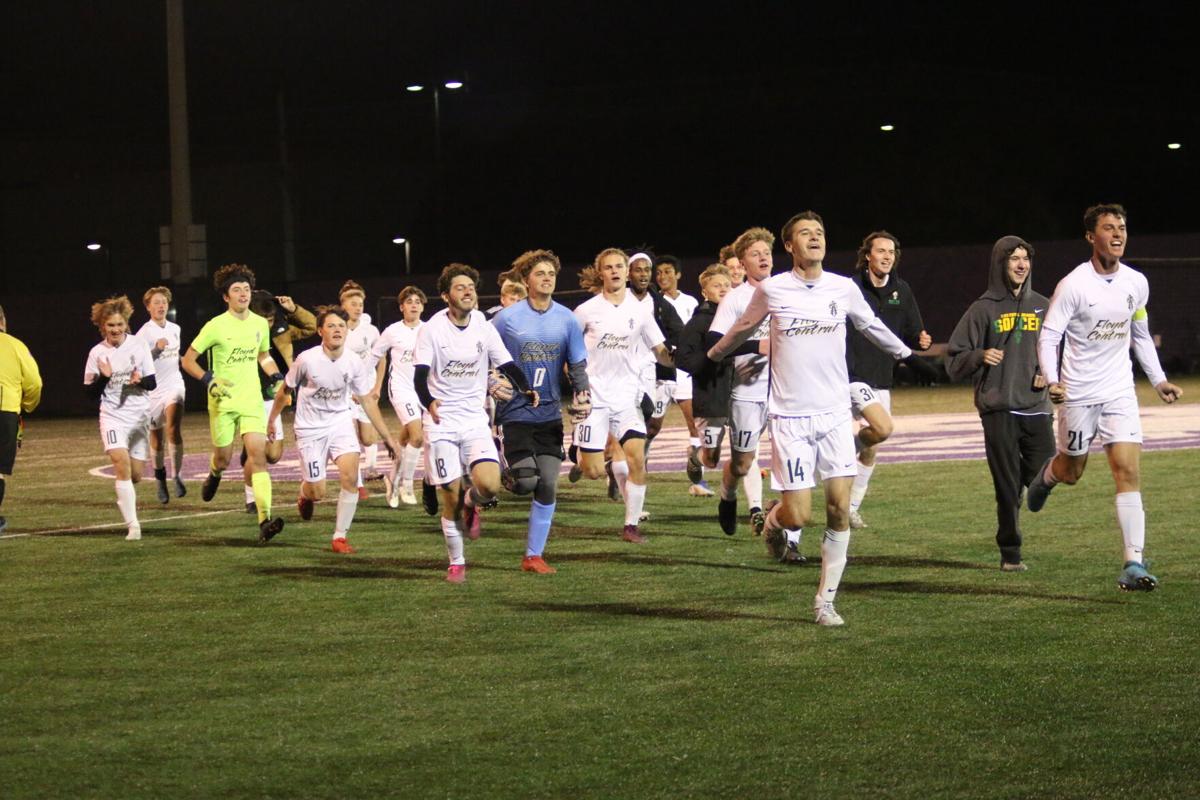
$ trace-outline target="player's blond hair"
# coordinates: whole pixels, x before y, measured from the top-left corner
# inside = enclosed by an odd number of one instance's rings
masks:
[[[107,298],[92,304],[91,309],[91,319],[95,326],[102,330],[105,322],[114,314],[120,314],[127,323],[133,314],[133,307],[126,294]]]
[[[740,234],[732,245],[734,253],[739,259],[743,258],[747,250],[754,244],[758,242],[765,242],[769,247],[773,247],[775,241],[775,237],[768,229],[761,227],[753,227]]]
[[[722,263],[714,263],[705,268],[700,274],[698,280],[702,291],[706,287],[707,283],[718,276],[722,276],[732,281],[732,277],[727,267]]]
[[[528,294],[527,290],[524,284],[510,278],[505,280],[501,286],[501,296],[511,296],[519,300],[526,298]]]
[[[144,306],[148,307],[150,301],[153,296],[157,294],[163,295],[168,303],[168,305],[171,301],[173,296],[171,290],[164,286],[156,286],[146,290],[143,296],[143,302]]]
[[[339,303],[343,302],[348,297],[357,296],[365,300],[365,291],[362,286],[353,280],[347,280],[339,290]]]

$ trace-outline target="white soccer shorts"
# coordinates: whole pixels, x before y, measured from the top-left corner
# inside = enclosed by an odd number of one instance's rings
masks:
[[[767,424],[767,403],[734,399],[731,403],[731,415],[729,419],[729,425],[731,433],[731,449],[736,452],[756,452],[760,438]]]
[[[165,424],[166,409],[172,405],[178,404],[182,407],[185,401],[185,386],[182,380],[163,386],[159,386],[149,395],[150,405],[149,419],[150,429],[155,430],[163,428]]]
[[[574,444],[585,452],[597,452],[605,450],[608,434],[620,441],[630,432],[646,435],[646,427],[640,408],[633,407],[620,410],[615,410],[602,407],[594,407],[586,419],[575,426],[573,437]]]
[[[1058,450],[1073,456],[1078,456],[1087,453],[1091,443],[1098,436],[1103,445],[1125,442],[1142,444],[1143,438],[1136,395],[1129,394],[1100,404],[1077,406],[1061,406],[1058,411],[1056,438]]]
[[[360,447],[352,421],[346,419],[342,422],[331,429],[317,430],[296,430],[296,442],[301,458],[301,468],[304,482],[314,483],[325,480],[327,462],[331,460],[336,461],[341,456],[349,453],[358,454]]]
[[[726,430],[727,418],[723,417],[706,418],[702,417],[695,417],[694,421],[697,428],[701,433],[701,444],[704,449],[720,449]]]
[[[409,395],[405,394],[401,395],[397,394],[389,396],[392,406],[402,426],[406,425],[413,421],[420,421],[422,417],[422,408],[415,393]]]
[[[283,417],[282,413],[276,418],[275,423],[272,427],[274,434],[273,441],[283,441],[285,437],[283,422]],[[273,400],[264,400],[264,423],[270,419],[270,415],[274,402]],[[271,431],[266,432],[269,435]]]
[[[830,478],[855,476],[858,469],[853,438],[853,427],[850,415],[847,411],[836,411],[807,417],[772,417],[770,421],[772,450],[772,486],[784,491],[808,489],[815,486],[817,471],[825,481]]]
[[[499,456],[489,428],[481,427],[461,432],[450,431],[426,432],[427,444],[425,455],[425,473],[435,485],[442,486],[463,476],[464,467],[468,469],[480,461],[491,461],[499,463]]]
[[[149,455],[149,419],[144,419],[137,423],[130,423],[112,418],[101,414],[99,418],[99,427],[103,445],[106,452],[113,449],[128,449],[130,459],[145,461]]]

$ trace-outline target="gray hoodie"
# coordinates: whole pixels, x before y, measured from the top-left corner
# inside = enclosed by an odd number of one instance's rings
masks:
[[[951,380],[960,381],[971,378],[975,386],[975,404],[980,414],[997,411],[1015,411],[1027,413],[1049,413],[1050,407],[1045,389],[1033,389],[1033,383],[1038,371],[1037,341],[1049,302],[1047,298],[1032,290],[1032,269],[1015,297],[1007,273],[1007,259],[1014,249],[1021,246],[1033,257],[1033,248],[1018,236],[1004,236],[993,246],[987,291],[971,305],[958,323],[949,341],[946,368]],[[983,364],[984,349],[1002,349],[1006,353],[1003,360],[997,367]]]

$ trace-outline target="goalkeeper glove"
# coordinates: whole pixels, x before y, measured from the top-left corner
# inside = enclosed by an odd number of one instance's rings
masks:
[[[203,378],[208,395],[214,399],[228,399],[231,395],[230,389],[235,385],[227,379],[215,376],[210,372],[206,372]]]

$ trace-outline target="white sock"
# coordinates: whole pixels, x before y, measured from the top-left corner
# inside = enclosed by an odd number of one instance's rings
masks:
[[[748,509],[762,508],[763,486],[761,471],[758,461],[756,457],[749,470],[743,478],[743,487],[747,497],[747,503]]]
[[[628,461],[611,461],[612,471],[618,486],[623,497],[627,497],[626,493],[626,489],[629,473]]]
[[[701,446],[701,438],[692,436],[694,437],[689,437],[689,446],[692,448],[699,449]]]
[[[401,459],[401,475],[404,485],[410,487],[413,485],[414,476],[417,464],[421,453],[420,449],[409,445],[405,445]]]
[[[126,525],[139,525],[136,510],[136,493],[132,480],[119,480],[114,482],[118,507]]]
[[[1143,564],[1143,553],[1145,541],[1145,516],[1140,492],[1117,493],[1115,497],[1117,518],[1122,532],[1124,547],[1124,561],[1135,561]]]
[[[788,543],[793,544],[798,548],[800,544],[803,530],[802,528],[797,528],[795,529],[785,529],[785,533]]]
[[[850,530],[836,531],[825,529],[821,545],[822,562],[820,583],[816,599],[818,603],[830,602],[834,601],[847,560],[848,545],[850,538]]]
[[[335,521],[335,530],[333,538],[341,538],[345,536],[353,520],[359,499],[357,491],[348,491],[341,489],[338,496]]]
[[[363,473],[362,467],[360,466],[357,472],[357,482],[356,484],[358,488],[363,488],[364,484],[362,475]]]
[[[850,511],[857,511],[860,507],[867,492],[871,477],[876,465],[869,466],[859,463],[858,467],[858,471],[853,482],[850,494]]]
[[[182,447],[179,447],[174,444],[168,444],[168,451],[169,457],[173,467],[173,475],[178,479],[182,478],[181,471],[182,473],[183,454]]]
[[[375,469],[377,463],[378,451],[378,444],[372,444],[362,448],[365,455],[365,467],[369,472]]]
[[[628,481],[625,485],[625,508],[626,512],[625,525],[638,525],[640,515],[643,509],[646,491],[646,485]]]
[[[244,491],[245,501],[247,504],[256,502],[254,494],[252,485],[244,484]]]
[[[465,565],[465,560],[462,536],[455,521],[441,517],[441,524],[446,546],[447,553],[450,565]]]

